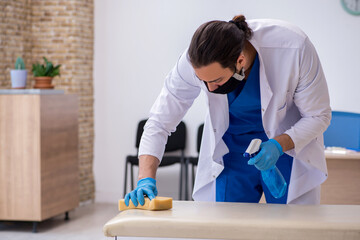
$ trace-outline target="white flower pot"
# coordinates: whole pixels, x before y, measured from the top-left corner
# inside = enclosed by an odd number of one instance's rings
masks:
[[[21,89],[25,88],[26,87],[27,75],[27,70],[11,70],[10,72],[11,78],[12,88]]]

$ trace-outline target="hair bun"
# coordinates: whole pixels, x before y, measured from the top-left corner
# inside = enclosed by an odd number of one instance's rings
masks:
[[[239,29],[243,31],[247,40],[251,38],[252,34],[252,30],[249,28],[244,15],[238,15],[234,17],[233,18],[230,22],[229,20],[230,23],[234,23]]]
[[[232,21],[240,23],[241,22],[246,22],[246,19],[244,15],[238,15],[233,17]]]

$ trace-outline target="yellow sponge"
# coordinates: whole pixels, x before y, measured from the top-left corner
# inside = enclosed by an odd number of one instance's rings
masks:
[[[143,206],[142,207],[139,203],[137,207],[135,207],[135,206],[130,199],[129,204],[129,206],[126,206],[124,199],[119,200],[119,210],[122,211],[130,209],[134,209],[153,210],[167,210],[172,208],[172,198],[168,197],[155,197],[155,199],[151,200],[151,202],[149,198],[145,197],[145,202]]]

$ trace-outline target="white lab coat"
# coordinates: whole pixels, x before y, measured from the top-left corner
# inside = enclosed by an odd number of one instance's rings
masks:
[[[248,21],[249,26],[253,31],[253,36],[250,41],[258,53],[260,64],[260,89],[263,127],[269,139],[284,133],[289,135],[295,144],[295,148],[285,153],[294,157],[288,194],[287,202],[290,203],[318,186],[327,179],[327,168],[324,154],[323,133],[331,122],[331,112],[327,84],[318,56],[312,44],[308,38],[299,28],[283,21],[265,19]],[[215,201],[215,179],[223,169],[223,156],[229,151],[222,138],[229,125],[229,109],[226,95],[210,93],[204,84],[196,76],[186,50],[167,77],[161,92],[151,109],[149,119],[145,126],[139,149],[139,155],[152,155],[161,160],[163,155],[168,135],[172,133],[202,89],[207,95],[208,111],[205,121],[204,129],[193,196],[194,200],[207,201]]]

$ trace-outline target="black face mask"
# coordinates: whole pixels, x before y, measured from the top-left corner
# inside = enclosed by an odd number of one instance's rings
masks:
[[[220,86],[216,89],[212,91],[210,91],[206,82],[204,82],[209,91],[210,92],[218,94],[227,94],[235,90],[245,78],[244,68],[243,67],[239,75],[236,71],[233,76],[224,84]]]

